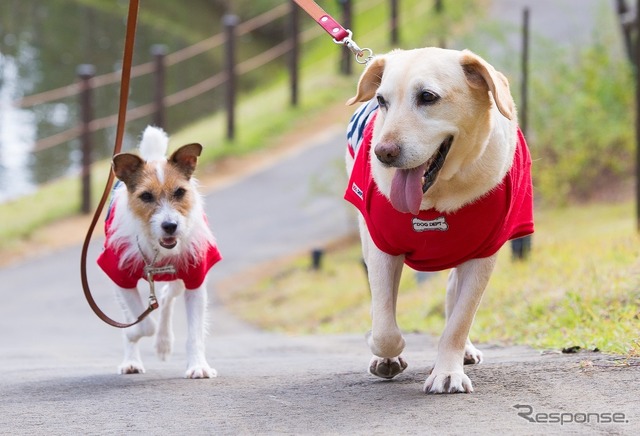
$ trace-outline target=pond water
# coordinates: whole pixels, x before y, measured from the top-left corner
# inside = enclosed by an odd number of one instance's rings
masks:
[[[1,0],[0,5],[0,203],[32,191],[38,185],[65,175],[78,173],[80,159],[78,139],[40,152],[33,149],[35,141],[66,130],[76,125],[78,118],[78,95],[24,109],[16,107],[13,102],[23,97],[64,86],[76,81],[76,71],[79,64],[93,64],[98,75],[118,70],[122,55],[128,1],[68,0]],[[221,13],[209,0],[189,0],[189,9],[180,1],[155,1],[151,10],[142,2],[139,18],[134,65],[152,60],[151,46],[163,43],[169,52],[191,45],[220,31]],[[207,53],[168,69],[166,73],[166,94],[171,93],[197,83],[220,71],[220,55]],[[217,108],[216,102],[223,100],[213,91],[169,109],[166,116],[169,132]],[[95,118],[117,113],[119,88],[117,84],[99,88],[94,95]],[[129,108],[152,102],[152,75],[132,80]],[[114,127],[93,134],[94,158],[107,157],[113,146]],[[128,143],[133,142],[150,119],[145,118],[127,124]]]

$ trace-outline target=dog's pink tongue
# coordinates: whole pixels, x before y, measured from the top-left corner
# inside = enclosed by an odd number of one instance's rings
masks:
[[[422,179],[425,170],[423,166],[411,169],[397,169],[392,180],[390,198],[393,207],[400,212],[418,215],[423,194],[422,189]]]

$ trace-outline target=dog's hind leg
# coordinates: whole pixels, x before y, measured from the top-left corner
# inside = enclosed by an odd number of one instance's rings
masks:
[[[160,291],[159,306],[160,304],[160,314],[158,326],[158,331],[155,340],[155,349],[158,356],[162,361],[166,360],[172,352],[174,340],[173,328],[172,323],[173,311],[175,300],[185,289],[182,281],[173,281],[165,285]]]
[[[155,329],[155,323],[151,318],[147,317],[141,322],[133,326],[123,330],[124,350],[124,355],[123,360],[118,369],[119,374],[125,374],[144,373],[145,371],[140,355],[138,343],[139,339],[144,336],[153,336]],[[141,313],[145,310],[142,300],[137,288],[128,289],[116,287],[116,297],[122,308],[126,318],[130,323]]]
[[[424,389],[425,393],[443,393],[472,392],[473,388],[470,380],[463,370],[463,361],[469,333],[474,317],[491,274],[495,265],[496,255],[487,258],[470,260],[458,266],[455,279],[455,285],[458,289],[457,296],[448,316],[444,331],[440,339],[437,358],[431,373],[425,382]]]
[[[405,341],[396,322],[396,304],[400,279],[404,262],[404,256],[391,256],[379,250],[372,241],[367,240],[366,261],[371,291],[372,303],[371,315],[372,319],[372,329],[367,339],[370,349],[374,355],[370,362],[369,369],[370,373],[379,377],[390,379],[402,372],[408,365],[400,355],[405,347]],[[369,238],[368,231],[366,237]]]
[[[458,298],[460,291],[458,284],[458,276],[457,271],[454,267],[450,272],[448,280],[446,293],[445,314],[446,320],[448,320]],[[478,364],[482,362],[483,358],[483,353],[474,346],[467,336],[465,347],[464,364]]]
[[[207,322],[206,318],[207,300],[206,282],[196,289],[185,291],[185,303],[187,315],[187,370],[185,374],[185,378],[210,378],[218,376],[215,369],[211,368],[206,360],[205,351],[205,338]]]

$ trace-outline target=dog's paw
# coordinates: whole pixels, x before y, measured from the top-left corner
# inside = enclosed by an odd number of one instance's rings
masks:
[[[118,374],[144,374],[145,370],[142,364],[142,362],[138,361],[131,360],[127,360],[122,362],[118,367]]]
[[[369,373],[376,376],[387,379],[390,379],[403,372],[408,366],[407,362],[400,356],[393,358],[384,358],[373,356],[369,365]]]
[[[423,390],[428,394],[455,393],[470,393],[474,391],[470,380],[467,375],[462,372],[445,372],[437,373],[433,370],[432,372],[425,382]]]
[[[173,334],[166,335],[162,335],[158,334],[155,339],[155,347],[156,353],[159,359],[163,361],[167,360],[171,354],[174,341]]]
[[[462,362],[466,365],[473,364],[478,364],[482,363],[483,359],[483,353],[474,346],[471,342],[467,342],[465,347],[464,362]]]
[[[196,379],[208,378],[212,378],[217,377],[217,373],[215,369],[211,368],[208,364],[204,364],[196,365],[189,367],[185,373],[185,378]]]
[[[131,327],[125,329],[125,334],[128,340],[132,342],[137,342],[140,338],[144,337],[148,337],[154,335],[156,330],[156,322],[152,318],[148,317],[139,323]]]

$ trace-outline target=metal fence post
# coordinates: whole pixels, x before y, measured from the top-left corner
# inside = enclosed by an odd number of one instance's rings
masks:
[[[439,40],[437,45],[441,48],[446,48],[446,39],[444,33],[445,26],[443,25],[444,15],[444,0],[435,0],[435,10],[439,20],[438,31],[439,33],[438,38]]]
[[[165,91],[165,67],[164,60],[167,50],[167,46],[160,44],[156,44],[151,47],[151,53],[154,59],[154,104],[155,108],[153,118],[153,124],[166,130],[167,129],[164,103]]]
[[[226,94],[227,127],[226,136],[229,141],[235,139],[235,110],[236,88],[235,53],[235,29],[240,19],[236,15],[228,14],[223,16],[223,24],[225,31],[225,50],[227,81]]]
[[[634,63],[634,47],[632,39],[633,28],[635,23],[630,18],[630,9],[625,0],[616,0],[616,8],[622,32],[626,52],[628,57],[632,64]]]
[[[633,44],[635,74],[636,90],[636,124],[635,128],[636,132],[636,227],[639,232],[640,230],[640,0],[637,0],[636,5],[636,18],[635,23],[636,37],[635,44]]]
[[[315,271],[319,271],[321,269],[322,265],[322,259],[324,254],[324,250],[319,248],[311,250],[311,269]]]
[[[529,59],[529,9],[524,7],[523,14],[522,41],[522,51],[521,66],[522,70],[521,85],[521,99],[519,107],[519,117],[520,127],[526,138],[528,131],[528,103]],[[528,235],[511,241],[512,259],[525,260],[528,256],[531,250],[532,240],[532,236]]]
[[[526,135],[528,132],[528,92],[529,70],[529,35],[530,19],[529,8],[524,8],[523,13],[522,49],[522,69],[521,88],[520,117],[520,125],[522,132]]]
[[[343,46],[341,50],[340,67],[340,72],[345,75],[352,75],[352,54],[349,49]],[[338,0],[342,7],[342,23],[345,28],[352,30],[352,0]]]
[[[636,160],[635,169],[636,187],[635,200],[636,230],[640,233],[640,0],[636,1],[635,15],[625,0],[616,0],[616,10],[620,24],[625,48],[633,70],[635,82],[635,122]]]
[[[399,10],[399,4],[398,0],[391,0],[390,9],[390,41],[391,45],[398,45],[399,41],[399,22],[398,18]]]
[[[300,48],[299,25],[299,10],[297,4],[292,0],[290,0],[290,4],[291,8],[290,13],[290,26],[289,30],[290,34],[291,46],[289,59],[290,81],[290,104],[295,107],[298,105],[299,77],[299,52]]]
[[[81,150],[82,156],[81,160],[82,164],[81,173],[81,212],[88,215],[91,211],[91,166],[92,162],[91,149],[91,137],[90,124],[93,118],[93,108],[91,79],[95,76],[95,67],[90,64],[82,64],[77,67],[76,71],[80,81],[80,97],[79,101],[80,107],[80,132]]]

